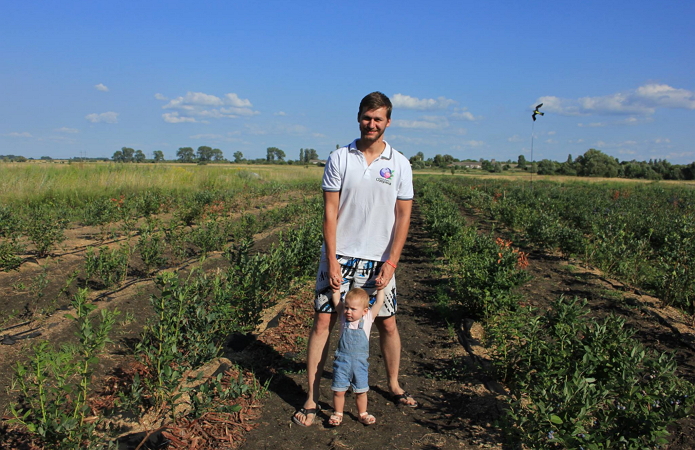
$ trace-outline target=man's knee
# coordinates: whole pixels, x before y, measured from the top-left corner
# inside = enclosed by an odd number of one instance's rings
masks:
[[[389,336],[398,335],[398,330],[397,328],[396,315],[385,318],[378,318],[375,322],[376,327],[379,331],[380,336]]]
[[[316,312],[314,319],[314,323],[311,330],[311,334],[316,335],[322,335],[330,332],[335,321],[335,314],[327,313],[320,313]]]

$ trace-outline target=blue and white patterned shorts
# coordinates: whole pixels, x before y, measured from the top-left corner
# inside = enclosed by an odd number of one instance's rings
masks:
[[[364,288],[370,296],[370,305],[374,303],[376,293],[375,280],[379,273],[383,262],[335,255],[341,266],[343,280],[341,286],[341,298],[352,288]],[[328,261],[324,253],[322,254],[316,280],[314,311],[325,313],[331,313],[335,312],[330,301],[333,292],[328,275]],[[389,317],[395,315],[397,310],[396,282],[395,274],[384,289],[385,297],[384,304],[377,317]]]

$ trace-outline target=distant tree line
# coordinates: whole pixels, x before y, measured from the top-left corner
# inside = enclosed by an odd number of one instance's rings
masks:
[[[478,162],[481,170],[496,173],[511,169],[523,170],[542,175],[557,175],[595,177],[613,177],[658,180],[695,180],[695,162],[685,165],[676,165],[662,159],[643,161],[621,161],[595,149],[591,149],[574,159],[570,154],[565,162],[558,162],[547,159],[529,162],[521,154],[516,162],[509,161],[503,162],[482,159],[476,160],[469,159],[463,162]],[[435,168],[454,171],[466,169],[453,163],[462,162],[450,155],[437,155],[433,158],[425,159],[423,152],[419,152],[409,159],[413,169]]]
[[[227,162],[253,164],[308,164],[312,162],[321,163],[318,154],[315,149],[307,148],[308,149],[301,148],[299,154],[299,160],[290,160],[286,159],[287,155],[282,149],[275,147],[270,147],[266,149],[266,158],[246,159],[241,151],[234,152],[232,161],[225,159],[223,152],[219,149],[206,146],[199,146],[197,151],[190,147],[180,147],[176,153],[176,161],[183,163],[192,163],[205,164],[209,162]],[[115,152],[111,159],[116,162],[126,163],[157,162],[165,162],[163,151],[158,150],[153,152],[153,158],[148,160],[142,151],[127,147],[123,147]]]
[[[539,161],[534,169],[540,175],[572,175],[588,177],[613,177],[655,180],[695,180],[695,162],[688,165],[674,165],[663,159],[644,161],[621,161],[595,149],[591,149],[573,160],[570,154],[565,162],[560,163],[546,159]]]

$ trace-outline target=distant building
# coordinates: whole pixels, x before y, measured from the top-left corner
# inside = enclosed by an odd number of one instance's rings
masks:
[[[480,162],[476,162],[465,161],[461,162],[454,162],[448,166],[450,166],[463,167],[471,169],[482,169],[482,166]]]

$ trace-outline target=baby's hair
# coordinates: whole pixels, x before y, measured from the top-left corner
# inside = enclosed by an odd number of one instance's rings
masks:
[[[369,308],[369,295],[364,289],[360,288],[353,288],[347,293],[345,297],[346,303],[348,299],[357,299],[361,300],[364,308]]]

